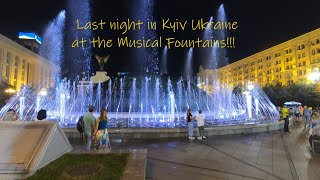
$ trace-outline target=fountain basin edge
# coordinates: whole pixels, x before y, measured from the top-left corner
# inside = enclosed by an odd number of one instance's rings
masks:
[[[111,139],[125,139],[148,138],[160,138],[181,137],[186,137],[188,136],[187,132],[187,128],[111,128],[107,130]],[[270,123],[262,124],[239,125],[227,126],[223,126],[205,127],[205,135],[208,136],[218,135],[241,134],[246,134],[251,133],[271,131],[278,130],[282,129],[284,122],[282,121],[279,121]],[[80,134],[76,128],[63,128],[64,131],[68,139],[75,139],[80,138]],[[195,135],[198,135],[198,129],[194,128]]]

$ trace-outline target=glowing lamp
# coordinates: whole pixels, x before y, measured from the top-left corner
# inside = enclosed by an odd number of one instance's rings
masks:
[[[47,90],[48,89],[42,88],[39,93],[40,96],[47,96]]]
[[[319,80],[320,76],[320,73],[318,72],[313,72],[308,75],[308,80],[312,81],[316,81]]]
[[[16,90],[12,88],[9,88],[5,90],[5,93],[13,94],[16,93]]]

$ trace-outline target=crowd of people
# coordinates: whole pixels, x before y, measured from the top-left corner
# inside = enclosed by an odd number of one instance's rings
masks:
[[[99,118],[96,118],[93,113],[94,111],[94,107],[90,106],[87,113],[80,118],[83,126],[79,131],[84,135],[85,145],[86,143],[85,149],[89,151],[89,150],[94,149],[111,149],[108,131],[108,125],[109,119],[107,115],[106,109],[101,109]],[[312,108],[308,107],[306,106],[290,106],[292,107],[285,106],[281,109],[281,113],[284,120],[284,132],[289,132],[289,119],[292,118],[293,122],[293,127],[300,127],[303,123],[305,129],[312,129],[311,134],[309,138],[310,147],[313,148],[312,142],[315,138],[320,140],[320,114],[316,111],[312,111]],[[187,122],[188,136],[191,140],[195,139],[194,132],[194,121],[197,121],[198,135],[197,139],[206,139],[204,132],[204,125],[205,117],[200,109],[198,110],[198,114],[194,116],[191,109],[188,109],[186,117]],[[4,121],[15,121],[19,119],[19,117],[14,109],[9,109],[5,115],[2,119]],[[41,109],[37,114],[35,121],[47,121],[47,112],[45,109]],[[79,119],[78,125],[80,121]]]
[[[311,130],[311,134],[309,137],[309,142],[311,150],[313,150],[313,146],[312,141],[315,139],[320,140],[320,117],[319,112],[315,111],[312,110],[312,107],[304,106],[299,105],[301,106],[295,106],[291,107],[283,106],[282,110],[282,116],[284,119],[284,132],[290,132],[289,129],[289,118],[292,117],[293,123],[293,127],[300,127],[302,123],[303,125],[304,123],[304,128],[307,130]]]

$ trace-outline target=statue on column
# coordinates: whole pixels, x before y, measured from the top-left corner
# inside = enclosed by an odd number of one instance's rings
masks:
[[[104,66],[107,62],[110,56],[111,55],[108,55],[104,57],[100,57],[100,56],[96,54],[95,57],[98,61],[99,67],[100,65],[100,70],[98,71],[104,71]]]
[[[97,71],[96,72],[94,76],[91,76],[90,80],[94,82],[92,83],[101,83],[105,82],[110,79],[110,78],[111,77],[107,76],[107,72],[104,70],[104,66],[107,62],[110,56],[111,55],[108,55],[104,57],[100,57],[100,56],[96,54],[95,57],[97,59],[100,69]]]

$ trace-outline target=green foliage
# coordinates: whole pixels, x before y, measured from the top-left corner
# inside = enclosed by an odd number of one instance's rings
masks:
[[[5,90],[9,88],[13,88],[14,87],[10,85],[5,82],[1,82],[0,85],[0,110],[5,104],[6,100],[9,100],[11,96],[11,94],[5,93]]]
[[[33,180],[58,179],[87,179],[116,180],[120,180],[125,169],[129,156],[129,154],[122,154],[67,154],[54,161],[48,165],[43,168],[39,170],[32,176],[27,179]]]
[[[320,84],[316,83],[297,82],[288,86],[282,86],[279,84],[275,85],[275,86],[271,85],[263,87],[264,92],[265,92],[271,101],[277,106],[281,106],[285,103],[283,102],[291,101],[295,101],[300,102],[304,105],[316,107],[320,105]]]
[[[240,96],[241,98],[244,91],[244,88],[242,84],[239,84],[235,86],[233,90],[233,94],[234,94],[239,98]]]

